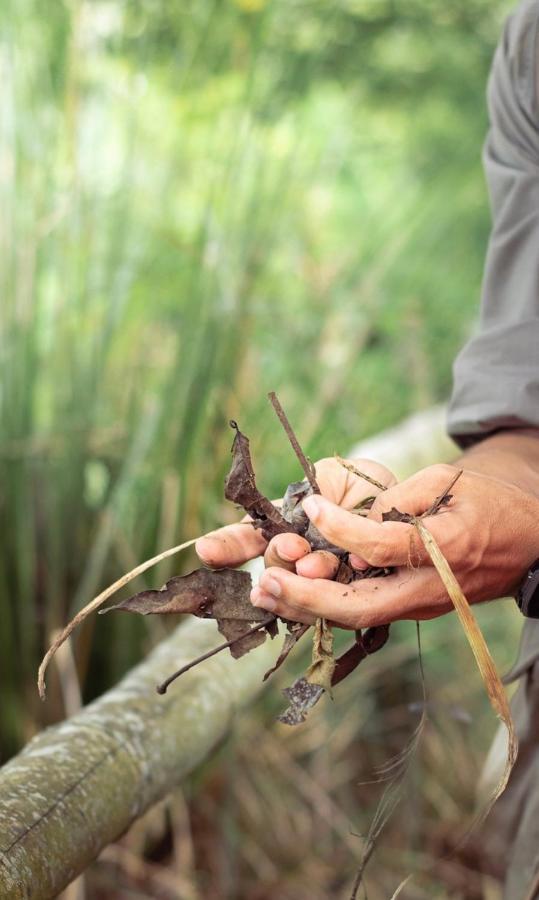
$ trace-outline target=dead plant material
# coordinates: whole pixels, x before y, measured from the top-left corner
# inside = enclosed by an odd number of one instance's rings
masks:
[[[164,693],[172,681],[221,650],[228,649],[236,659],[261,645],[269,633],[273,638],[278,632],[278,619],[250,604],[251,578],[247,572],[232,569],[212,570],[202,567],[187,575],[173,577],[159,590],[143,591],[109,608],[142,614],[191,614],[204,618],[213,618],[226,641],[178,670],[157,687],[158,693]],[[249,514],[252,526],[259,529],[268,541],[278,533],[291,532],[304,536],[314,550],[328,550],[336,554],[341,561],[336,577],[339,582],[347,583],[357,578],[388,574],[388,570],[371,569],[357,574],[348,564],[348,551],[330,544],[312,524],[302,508],[304,497],[320,492],[314,466],[303,451],[276,394],[271,392],[269,398],[306,476],[306,480],[294,482],[288,486],[280,509],[258,489],[248,438],[233,419],[229,422],[235,433],[231,450],[232,464],[225,482],[225,497],[240,506]],[[325,692],[331,694],[331,686],[346,678],[368,654],[376,651],[387,639],[388,627],[365,631],[365,644],[359,631],[353,645],[337,661],[334,656],[332,628],[325,620],[319,619],[315,625],[312,663],[304,679],[298,679],[286,693],[295,711],[282,717],[282,721],[303,720],[307,711]],[[194,539],[146,561],[104,591],[75,616],[48,650],[39,669],[38,680],[40,695],[45,696],[45,671],[50,660],[60,645],[86,617],[100,607],[118,590],[149,567],[194,543]],[[309,627],[298,623],[287,622],[282,650],[275,664],[264,676],[264,681],[280,667]],[[381,640],[371,640],[369,632],[382,636]]]
[[[174,547],[168,549],[145,561],[121,577],[97,596],[78,612],[68,624],[55,638],[43,658],[38,671],[38,689],[41,700],[45,700],[46,695],[45,674],[51,660],[59,648],[79,625],[91,614],[99,609],[108,599],[133,580],[153,566],[165,559],[174,555],[192,546],[198,538],[194,538]]]
[[[469,603],[436,540],[422,521],[426,516],[434,514],[452,498],[449,492],[462,472],[459,471],[448,487],[422,516],[408,516],[395,510],[390,511],[401,516],[391,520],[410,522],[414,525],[429,556],[453,604],[475,659],[491,706],[495,714],[505,725],[508,735],[507,755],[504,770],[498,783],[484,807],[475,818],[455,847],[453,852],[467,840],[473,830],[485,820],[495,803],[507,786],[518,752],[518,742],[508,700],[502,681],[481,630]],[[414,875],[410,873],[398,886],[390,900],[396,900],[413,879]],[[351,899],[355,898],[357,889]]]
[[[499,783],[480,816],[480,821],[484,819],[506,786],[518,752],[518,743],[506,693],[485,639],[469,604],[443,553],[432,535],[421,520],[419,517],[413,521],[420,537],[452,601],[473,653],[494,713],[503,721],[508,733],[508,748],[505,768]]]
[[[276,632],[276,619],[274,615],[269,622],[267,612],[252,605],[249,598],[252,585],[249,573],[235,569],[210,570],[204,566],[187,575],[173,577],[159,590],[143,591],[101,612],[106,613],[116,610],[139,613],[143,615],[154,614],[191,614],[201,618],[215,618],[219,632],[230,642],[230,650],[233,657],[238,658],[264,642],[266,635],[263,628],[274,636]],[[259,624],[260,628],[245,635],[252,624]]]
[[[222,650],[229,649],[235,659],[263,644],[267,635],[276,636],[280,620],[286,628],[282,650],[275,664],[264,676],[264,681],[280,667],[310,626],[283,620],[253,606],[250,601],[251,579],[249,573],[233,569],[212,570],[202,567],[186,575],[173,577],[159,590],[142,591],[110,608],[142,614],[190,614],[215,620],[226,641],[182,667],[157,686],[158,693],[163,694],[175,679]],[[391,570],[371,567],[358,573],[349,565],[349,552],[329,543],[313,525],[303,510],[303,499],[319,490],[315,468],[303,451],[276,395],[272,392],[269,397],[305,474],[305,479],[288,485],[280,508],[261,492],[257,484],[248,439],[233,419],[230,424],[235,433],[231,450],[232,462],[225,484],[225,497],[243,508],[249,514],[251,526],[260,529],[267,541],[279,533],[291,532],[303,536],[314,550],[324,549],[335,553],[341,562],[334,578],[343,585],[359,579],[387,576]],[[424,523],[425,518],[436,514],[452,500],[451,490],[462,473],[458,471],[448,486],[420,517],[393,508],[382,516],[384,521],[406,522],[414,525],[452,600],[473,652],[493,709],[506,725],[510,737],[505,771],[481,818],[485,816],[506,786],[517,752],[517,743],[508,703],[501,681],[480,629],[467,601],[443,554]],[[365,658],[381,649],[389,638],[389,624],[356,631],[354,642],[337,660],[334,655],[332,625],[320,617],[314,627],[312,662],[307,672],[283,692],[290,705],[279,718],[284,724],[295,725],[304,721],[309,711],[326,692],[331,696],[332,688],[351,674]],[[390,763],[383,774],[388,784],[367,839],[365,852],[353,888],[355,898],[377,838],[399,800],[401,779],[419,740],[426,714],[424,676],[421,668],[424,696],[422,720],[404,751]],[[145,561],[111,585],[84,607],[54,640],[39,668],[38,686],[41,697],[45,696],[45,674],[49,661],[70,634],[88,615],[97,610],[117,591],[137,576],[162,560],[191,546],[195,538]],[[337,460],[351,473],[373,485],[377,491],[387,490],[384,485],[337,456]],[[360,514],[367,512],[375,499],[371,495],[355,509]],[[396,899],[410,878],[393,894]]]

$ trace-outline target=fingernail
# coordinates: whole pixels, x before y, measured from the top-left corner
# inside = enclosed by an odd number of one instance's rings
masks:
[[[312,521],[316,521],[319,516],[320,510],[320,498],[314,495],[310,495],[303,501],[302,505],[304,510]]]
[[[278,597],[282,594],[282,589],[280,583],[275,579],[270,576],[267,576],[263,578],[261,586],[264,591],[273,596]]]
[[[253,590],[257,592],[253,600],[253,592],[251,595],[251,603],[255,606],[271,612],[275,611],[277,606],[277,602],[274,598],[257,588]]]

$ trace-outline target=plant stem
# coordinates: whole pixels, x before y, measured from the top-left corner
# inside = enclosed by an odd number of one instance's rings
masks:
[[[283,427],[307,478],[312,488],[314,493],[320,494],[321,492],[316,479],[316,474],[314,465],[305,455],[290,424],[288,419],[274,391],[267,394],[274,409]]]
[[[161,683],[155,687],[158,694],[165,694],[170,684],[179,677],[200,663],[210,658],[223,650],[228,648],[239,641],[255,633],[270,624],[277,617],[270,615],[264,620],[256,624],[234,639],[225,642],[193,660],[179,669]]]

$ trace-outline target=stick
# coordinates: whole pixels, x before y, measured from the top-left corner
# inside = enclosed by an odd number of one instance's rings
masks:
[[[334,454],[335,458],[346,470],[363,479],[379,490],[383,491],[387,490],[387,487],[374,478],[361,471],[351,463],[345,460],[337,454]]]
[[[283,409],[274,391],[267,394],[274,409],[283,427],[307,478],[315,494],[322,494],[316,480],[316,473],[314,465],[305,455],[302,449]]]
[[[438,496],[427,510],[422,514],[421,518],[423,518],[436,514],[442,506],[451,498],[450,491],[463,473],[461,468],[455,475],[444,492]]]
[[[242,639],[255,633],[274,621],[276,617],[270,614],[264,621],[258,623],[237,637],[221,644],[190,662],[182,667],[158,685],[156,687],[157,693],[162,695],[166,693],[167,689],[172,682],[185,673],[200,663],[210,658],[223,650],[228,648]]]

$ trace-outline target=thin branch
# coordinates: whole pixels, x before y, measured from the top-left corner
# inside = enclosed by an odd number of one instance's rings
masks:
[[[379,490],[383,491],[387,490],[387,486],[383,484],[374,478],[361,471],[351,463],[345,460],[337,454],[334,454],[334,458],[348,471],[357,476],[363,479]]]
[[[463,473],[462,469],[456,473],[445,490],[438,496],[427,510],[422,514],[421,518],[423,518],[434,515],[439,511],[441,507],[447,503],[451,498],[450,491]]]
[[[314,493],[320,494],[321,492],[316,479],[316,472],[313,463],[305,455],[290,424],[288,419],[274,391],[270,392],[268,396],[293,448]]]
[[[170,684],[179,677],[200,663],[210,658],[223,650],[228,648],[239,641],[255,633],[270,624],[275,620],[276,616],[270,615],[262,621],[253,626],[237,637],[221,644],[209,651],[193,660],[179,669],[156,687],[157,694],[165,694]]]

